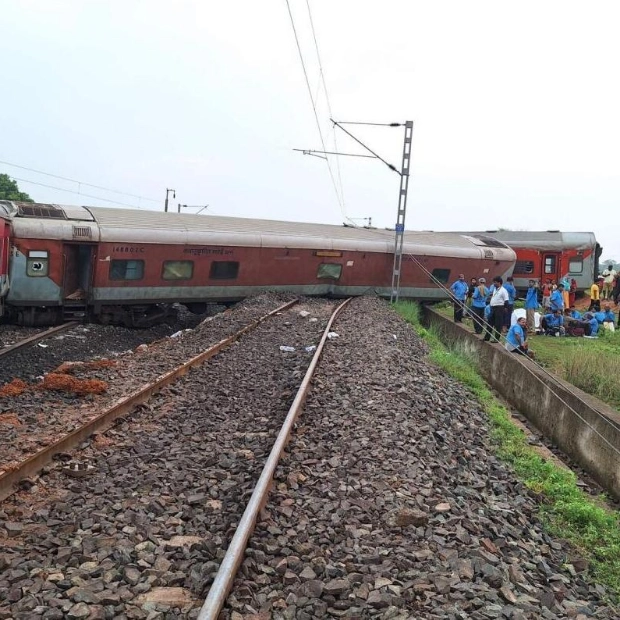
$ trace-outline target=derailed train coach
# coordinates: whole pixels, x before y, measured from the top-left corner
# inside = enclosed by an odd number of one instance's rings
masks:
[[[517,288],[521,293],[526,291],[530,278],[543,284],[547,279],[558,282],[565,278],[575,281],[579,292],[589,288],[599,272],[599,261],[602,250],[593,232],[563,232],[558,230],[540,231],[522,231],[498,230],[463,234],[488,235],[503,242],[516,251],[517,259],[512,274]]]
[[[209,302],[233,302],[270,289],[304,295],[344,297],[370,293],[390,297],[393,264],[394,232],[342,226],[121,209],[0,201],[0,230],[5,261],[0,264],[3,284],[1,302],[5,318],[23,325],[45,325],[80,316],[126,326],[147,326],[163,318],[174,301],[184,304],[193,312],[203,312]],[[400,296],[431,301],[447,297],[436,281],[448,283],[464,272],[468,277],[504,275],[512,270],[516,256],[512,249],[488,236],[407,231],[403,251],[417,260],[402,260]]]

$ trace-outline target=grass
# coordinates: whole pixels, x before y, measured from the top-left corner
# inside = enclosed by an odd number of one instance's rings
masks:
[[[541,521],[550,533],[570,541],[588,561],[590,574],[599,583],[605,585],[616,601],[620,595],[620,514],[607,508],[601,499],[590,497],[578,487],[575,474],[542,457],[527,442],[524,432],[513,422],[509,412],[495,397],[475,367],[475,360],[468,357],[459,348],[449,348],[441,341],[439,333],[433,328],[427,329],[421,325],[419,305],[407,302],[399,302],[395,309],[411,324],[430,347],[430,359],[467,387],[479,401],[489,418],[491,426],[491,437],[497,448],[498,455],[509,464],[529,489],[541,496],[540,511]]]
[[[536,361],[570,383],[605,402],[620,411],[620,330],[614,333],[601,329],[597,340],[571,337],[556,338],[544,336],[530,336],[528,340],[536,355]],[[443,303],[433,308],[452,319],[452,305]]]

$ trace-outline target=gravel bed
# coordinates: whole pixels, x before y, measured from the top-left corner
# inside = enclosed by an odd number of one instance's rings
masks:
[[[222,306],[213,305],[205,315],[193,315],[182,306],[178,306],[174,315],[165,322],[148,329],[134,329],[116,326],[106,326],[93,323],[77,326],[71,330],[59,333],[22,350],[16,352],[0,364],[0,386],[15,378],[31,381],[55,368],[65,361],[80,361],[104,356],[117,355],[145,343],[150,343],[184,329],[196,327],[207,317],[222,311]],[[0,341],[4,346],[11,338],[16,342],[49,328],[29,328],[7,325],[2,325],[0,333]]]
[[[49,340],[49,349],[56,347],[46,361],[46,370],[53,370],[66,361],[88,361],[105,352],[116,364],[110,368],[78,369],[72,373],[76,378],[103,381],[108,385],[103,394],[82,396],[30,388],[17,397],[0,397],[0,444],[6,447],[0,456],[0,472],[14,466],[19,462],[97,415],[117,401],[169,371],[263,315],[293,298],[275,294],[266,294],[244,301],[229,312],[209,317],[192,330],[184,332],[177,338],[162,338],[174,328],[190,324],[193,316],[188,313],[172,325],[161,325],[149,330],[130,330],[123,328],[90,325],[82,326]],[[38,385],[38,379],[31,376],[27,373],[34,387]],[[150,346],[144,344],[148,339],[157,341]],[[121,355],[114,355],[114,351],[122,351]],[[134,353],[131,346],[138,347]],[[11,357],[11,365],[16,359]]]
[[[0,353],[4,347],[7,347],[17,343],[22,340],[35,335],[47,329],[48,328],[32,328],[1,324],[0,327]]]
[[[383,301],[364,297],[351,303],[333,326],[340,337],[328,342],[304,411],[284,462],[277,469],[274,491],[263,512],[222,617],[234,620],[251,617],[256,619],[369,618],[579,618],[616,618],[619,614],[604,603],[605,589],[586,580],[585,563],[568,543],[546,535],[536,517],[536,500],[495,455],[488,438],[488,420],[462,386],[426,361],[425,344]]]
[[[317,344],[334,303],[319,300],[307,302],[266,322],[231,347],[164,390],[136,414],[88,442],[84,449],[48,468],[30,489],[21,491],[0,504],[0,618],[146,618],[150,619],[196,617],[207,587],[218,566],[312,355],[303,348]],[[75,466],[80,464],[87,476],[74,478]],[[281,352],[280,345],[294,346],[295,352]]]

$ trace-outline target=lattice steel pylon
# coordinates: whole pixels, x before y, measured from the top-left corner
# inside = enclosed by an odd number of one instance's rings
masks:
[[[402,163],[400,175],[401,179],[400,185],[397,218],[395,229],[394,259],[393,268],[391,294],[390,301],[393,303],[398,301],[400,293],[400,284],[406,212],[410,167],[413,121],[406,121]]]

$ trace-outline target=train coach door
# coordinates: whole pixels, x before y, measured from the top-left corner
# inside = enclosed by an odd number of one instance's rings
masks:
[[[92,286],[92,275],[93,261],[95,246],[90,244],[65,244],[63,250],[63,296],[66,306],[86,306],[89,300]]]
[[[547,279],[555,280],[558,284],[561,277],[561,253],[551,253],[547,252],[542,254],[542,278],[543,282]]]

